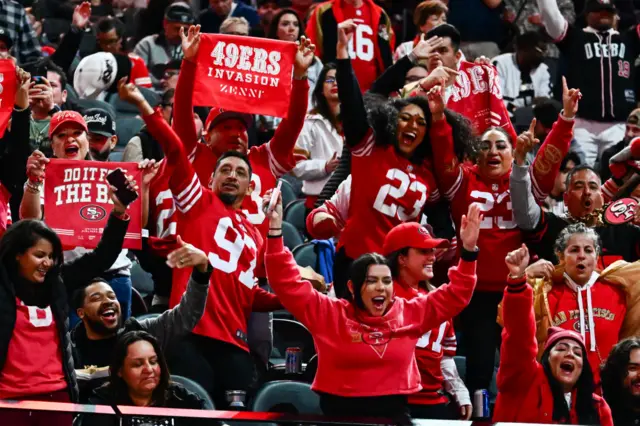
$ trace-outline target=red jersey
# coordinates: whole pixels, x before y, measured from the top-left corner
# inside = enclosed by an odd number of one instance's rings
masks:
[[[440,392],[443,388],[444,376],[442,370],[441,363],[444,356],[451,357],[456,356],[457,344],[452,322],[450,319],[443,322],[438,326],[428,331],[417,340],[415,354],[421,378],[422,391],[409,397],[409,403],[421,405],[446,404],[449,400]],[[394,280],[395,296],[409,300],[427,296],[430,292],[422,288],[414,289]]]
[[[471,203],[478,203],[484,217],[477,244],[480,250],[478,262],[478,291],[501,291],[504,287],[504,277],[509,274],[504,259],[509,252],[518,249],[522,243],[522,235],[514,220],[509,185],[510,171],[501,177],[493,179],[481,176],[476,165],[470,166],[459,162],[455,154],[451,127],[445,119],[432,124],[431,137],[435,170],[441,192],[451,204],[452,218],[458,232],[462,215],[466,214]],[[558,119],[538,153],[530,170],[542,194],[546,196],[551,190],[562,159],[568,151],[572,135],[573,121]],[[550,152],[563,154],[553,158],[554,162],[549,161]]]
[[[136,84],[134,85],[148,88],[152,88],[152,83],[148,69],[143,59],[135,54],[129,53],[128,56],[131,62],[130,81]]]
[[[385,70],[384,62],[381,56],[379,44],[379,37],[389,44],[391,55],[395,47],[395,36],[392,29],[382,21],[383,10],[371,0],[364,0],[361,6],[357,8],[343,0],[335,0],[322,4],[316,8],[309,19],[306,28],[306,34],[316,46],[316,56],[325,61],[322,50],[324,31],[330,30],[324,25],[326,13],[332,13],[337,24],[349,19],[354,19],[358,25],[348,47],[349,54],[354,72],[359,83],[360,88],[363,93],[369,89],[373,83]],[[335,58],[328,58],[329,62]],[[334,38],[326,37],[333,40]]]
[[[606,361],[612,348],[619,340],[620,331],[626,314],[626,300],[624,292],[617,287],[602,281],[598,280],[590,287],[591,297],[591,309],[589,313],[588,289],[581,290],[582,304],[582,316],[578,300],[578,293],[564,283],[554,285],[546,296],[552,326],[556,326],[583,334],[588,354],[589,362],[593,371],[595,383],[600,383],[600,365]],[[595,348],[591,349],[591,333],[590,318],[592,318],[595,329]],[[584,333],[581,327],[581,315],[584,323]]]
[[[514,129],[502,98],[497,69],[491,65],[482,65],[460,60],[458,68],[459,73],[453,85],[448,88],[446,92],[449,96],[447,100],[447,108],[459,113],[469,119],[477,133],[481,134],[490,127],[503,127],[511,136],[513,142],[518,138]]]
[[[352,178],[349,216],[339,242],[344,248],[347,256],[354,259],[365,253],[381,252],[385,236],[394,227],[401,223],[418,220],[424,206],[428,202],[438,201],[439,195],[430,164],[426,161],[420,165],[416,165],[397,153],[393,143],[385,146],[376,144],[373,132],[370,128],[362,142],[352,148],[351,171]]]
[[[177,208],[181,239],[206,252],[213,270],[205,312],[192,332],[236,345],[247,351],[247,321],[251,311],[272,311],[281,307],[277,297],[259,288],[253,273],[264,241],[257,230],[240,211],[224,204],[215,193],[201,184],[192,165],[188,160],[182,143],[157,110],[153,115],[143,117],[150,132],[161,145],[166,156],[167,168],[173,170],[168,182]],[[181,269],[175,268],[174,272],[170,305],[174,306],[180,299],[186,288],[191,271],[187,268]]]
[[[344,299],[334,299],[315,291],[309,282],[301,279],[299,270],[291,253],[284,249],[282,238],[270,238],[267,242],[265,261],[269,282],[287,310],[309,329],[314,338],[318,355],[318,367],[312,389],[338,396],[361,397],[407,394],[413,394],[420,391],[420,375],[414,354],[416,343],[425,333],[458,314],[468,303],[472,295],[475,281],[475,261],[460,260],[459,264],[449,270],[450,283],[442,286],[423,297],[418,297],[409,301],[397,296],[384,316],[371,317],[357,309],[353,303]]]
[[[308,81],[294,79],[288,117],[282,120],[273,137],[269,142],[258,147],[252,147],[248,153],[253,173],[251,178],[253,190],[250,197],[245,197],[242,210],[252,224],[256,226],[264,238],[268,231],[268,222],[261,208],[263,193],[276,187],[277,179],[292,170],[296,163],[293,152],[298,136],[303,126],[307,110],[308,94]],[[196,70],[196,64],[186,60],[182,64],[181,72],[176,90],[174,109],[173,128],[181,140],[185,151],[189,153],[188,157],[201,183],[208,186],[217,161],[216,155],[205,145],[198,142],[192,111],[193,109],[192,96]],[[149,220],[155,222],[160,229],[170,231],[176,229],[175,225],[169,225],[176,222],[175,209],[171,207],[168,195],[171,191],[168,184],[168,178],[172,173],[167,171],[167,176],[160,178],[156,177],[150,189],[150,201],[156,205],[150,208]],[[257,277],[264,277],[261,263],[256,271]]]
[[[61,343],[51,307],[42,308],[26,305],[16,297],[16,320],[6,356],[6,361],[0,373],[0,399],[9,399],[17,397],[49,393],[66,389],[67,383],[64,376]]]

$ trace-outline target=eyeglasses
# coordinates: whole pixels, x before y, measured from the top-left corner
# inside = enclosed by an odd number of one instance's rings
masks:
[[[167,80],[171,78],[172,77],[176,76],[179,74],[179,70],[167,70],[169,71],[165,71],[163,75],[163,79]]]
[[[328,84],[332,84],[336,83],[336,78],[332,77],[329,77],[325,79],[325,83]]]

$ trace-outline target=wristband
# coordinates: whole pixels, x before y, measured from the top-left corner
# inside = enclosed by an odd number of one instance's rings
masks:
[[[412,64],[416,64],[418,60],[418,58],[416,54],[412,51],[406,56],[408,57]]]
[[[283,234],[281,232],[280,234],[274,235],[269,234],[268,233],[267,238],[278,238],[282,237]]]
[[[26,183],[25,187],[27,191],[36,194],[40,193],[42,184],[29,180]]]
[[[282,230],[282,227],[278,227],[280,228],[269,228],[269,230]]]

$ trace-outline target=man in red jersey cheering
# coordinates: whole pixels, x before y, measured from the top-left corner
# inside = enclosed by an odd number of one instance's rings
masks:
[[[251,311],[266,312],[282,308],[278,298],[257,286],[254,274],[263,242],[262,236],[240,210],[244,198],[251,193],[250,185],[252,168],[246,155],[235,151],[226,152],[218,159],[211,180],[210,189],[202,185],[179,138],[162,117],[160,111],[154,111],[135,86],[121,81],[119,85],[119,92],[122,99],[137,106],[151,134],[161,145],[166,157],[166,168],[172,171],[169,183],[181,224],[181,236],[206,253],[213,269],[209,296],[203,316],[193,331],[192,341],[208,362],[215,377],[213,396],[216,406],[220,408],[227,406],[225,395],[226,390],[247,391],[253,379],[254,366],[247,344],[247,322]],[[189,270],[178,261],[177,268],[189,274]]]

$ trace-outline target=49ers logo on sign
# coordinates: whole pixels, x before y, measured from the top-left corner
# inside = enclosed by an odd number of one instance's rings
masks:
[[[83,219],[90,221],[99,221],[103,219],[106,215],[106,210],[100,206],[94,205],[90,205],[84,207],[80,209],[80,214]]]

